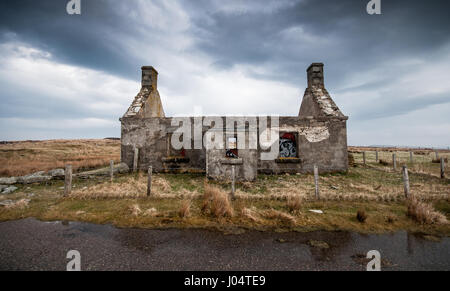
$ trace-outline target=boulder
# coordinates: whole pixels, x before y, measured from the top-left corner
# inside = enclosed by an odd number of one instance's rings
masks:
[[[0,184],[5,185],[12,185],[17,183],[18,178],[16,177],[7,177],[3,178],[0,178]]]
[[[6,188],[0,193],[3,194],[10,194],[17,190],[18,188],[14,186],[10,186]]]
[[[49,171],[48,170],[47,175],[52,177],[55,178],[61,178],[65,176],[65,172],[64,169],[54,169]]]
[[[0,194],[5,188],[9,187],[6,185],[0,185]]]
[[[124,163],[121,163],[116,166],[118,167],[115,167],[114,171],[116,171],[121,174],[128,173],[130,169],[129,169],[128,165]]]
[[[52,176],[46,175],[44,171],[41,171],[28,175],[20,177],[17,178],[18,183],[27,184],[35,183],[39,183],[49,181],[52,179]]]
[[[110,167],[105,167],[107,168],[103,168],[95,170],[84,172],[82,172],[75,175],[82,178],[86,178],[90,176],[96,176],[109,175]],[[120,173],[120,174],[129,172],[129,168],[127,164],[123,163],[114,166],[113,171],[114,174]]]
[[[22,199],[20,200],[15,201],[11,200],[5,200],[1,202],[0,201],[0,206],[8,207],[11,206],[19,206],[21,207],[28,206],[29,202],[30,204],[31,199]]]
[[[14,202],[11,200],[5,200],[0,202],[0,206],[8,206],[13,204]]]

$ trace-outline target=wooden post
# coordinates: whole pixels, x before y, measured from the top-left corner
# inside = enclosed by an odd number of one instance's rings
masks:
[[[408,166],[404,165],[402,170],[403,174],[404,190],[406,199],[407,198],[409,198],[410,194],[410,188],[408,172],[407,167]]]
[[[437,161],[439,158],[439,156],[438,151],[435,151],[435,156]]]
[[[445,162],[443,157],[441,157],[440,162],[440,176],[443,180],[445,177],[445,164],[444,164]]]
[[[379,162],[378,151],[377,149],[376,151],[376,163],[378,163]]]
[[[315,189],[315,193],[316,199],[320,199],[319,186],[319,173],[317,165],[314,165],[314,175]]]
[[[397,170],[396,163],[396,156],[395,152],[392,156],[393,162],[393,170],[396,171]]]
[[[133,172],[136,172],[138,168],[139,151],[139,148],[135,147],[134,150],[133,168]]]
[[[232,182],[231,189],[232,187],[231,192],[231,198],[234,199],[235,199],[235,182],[236,178],[235,171],[235,165],[232,165],[231,170]]]
[[[147,193],[147,197],[150,197],[151,195],[152,179],[152,166],[149,166],[148,171],[148,178]]]
[[[110,180],[111,184],[113,182],[114,168],[114,161],[112,160],[110,160]]]
[[[72,186],[72,166],[70,165],[66,165],[65,170],[65,177],[64,192],[64,196],[67,196],[71,194]]]
[[[411,151],[409,152],[410,156],[410,163],[413,163],[413,152]]]
[[[363,152],[363,164],[366,165],[366,152]]]

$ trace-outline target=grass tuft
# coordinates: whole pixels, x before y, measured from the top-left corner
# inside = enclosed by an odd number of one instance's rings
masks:
[[[300,196],[296,195],[292,195],[287,198],[287,206],[290,212],[299,211],[302,205],[302,200]]]
[[[424,224],[444,224],[448,222],[445,216],[439,212],[435,210],[432,205],[418,200],[412,196],[407,202],[407,215],[417,222]]]
[[[181,206],[178,213],[180,218],[186,218],[190,216],[190,210],[192,203],[192,201],[190,200],[183,200],[181,204]]]
[[[133,216],[139,216],[142,212],[142,211],[139,206],[138,204],[134,204],[129,207],[129,209],[130,211]]]
[[[144,216],[154,217],[158,215],[158,212],[156,208],[150,208],[146,210],[145,210],[143,214],[144,214]]]
[[[250,208],[243,208],[241,212],[241,215],[246,218],[252,221],[252,222],[261,223],[262,221],[256,209],[257,208],[252,207]]]
[[[270,209],[270,210],[263,211],[262,214],[265,217],[269,219],[276,219],[283,223],[291,225],[295,225],[296,221],[295,217],[286,213],[274,209]]]
[[[229,197],[225,192],[217,187],[209,185],[205,183],[204,195],[203,196],[202,209],[201,207],[203,213],[207,213],[215,217],[232,217],[234,213],[233,209],[230,202]]]
[[[367,215],[364,210],[359,210],[357,211],[357,215],[356,217],[359,222],[364,223],[366,221],[367,217]]]

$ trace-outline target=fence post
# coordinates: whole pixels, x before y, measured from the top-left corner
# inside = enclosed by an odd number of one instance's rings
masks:
[[[136,172],[138,167],[139,150],[139,148],[135,147],[134,146],[134,151],[133,168],[133,172]]]
[[[65,170],[65,175],[64,192],[64,196],[67,196],[71,194],[72,186],[72,165],[66,165]]]
[[[413,152],[411,151],[409,152],[410,156],[410,163],[413,163]]]
[[[235,181],[236,177],[235,172],[235,165],[232,165],[231,170],[231,174],[232,178],[231,197],[233,199],[235,199]]]
[[[149,166],[148,171],[147,192],[147,197],[151,196],[152,179],[152,166]]]
[[[366,152],[363,152],[363,164],[366,165]]]
[[[314,165],[314,175],[315,189],[315,193],[316,199],[320,199],[319,186],[319,175],[318,166],[316,165]]]
[[[440,162],[440,176],[443,180],[445,177],[445,164],[444,164],[445,162],[443,157],[441,157]]]
[[[376,163],[378,163],[379,162],[378,151],[377,149],[376,151]]]
[[[409,198],[410,194],[410,188],[408,172],[407,167],[408,166],[404,165],[402,170],[403,174],[404,190],[406,199],[407,198]]]
[[[396,163],[396,156],[395,152],[392,156],[393,162],[393,170],[396,171],[397,170]]]
[[[113,182],[114,168],[114,161],[112,160],[110,160],[110,174],[109,172],[110,176],[110,180],[111,184]]]
[[[435,151],[435,156],[437,161],[439,158],[439,156],[438,151]]]

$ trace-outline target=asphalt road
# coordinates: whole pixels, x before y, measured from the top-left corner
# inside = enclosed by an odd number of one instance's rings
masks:
[[[32,219],[0,223],[0,270],[66,270],[66,266],[69,261],[66,257],[68,251],[76,250],[81,253],[81,270],[226,270],[247,271],[284,270],[365,270],[367,261],[364,257],[369,250],[379,250],[382,258],[382,270],[450,270],[450,238],[443,238],[437,242],[404,232],[382,235],[364,235],[346,232],[277,233],[250,231],[237,235],[226,235],[220,232],[204,230],[165,230],[121,229],[108,225],[98,225],[74,222],[42,222]],[[326,242],[330,248],[321,248],[311,245],[310,240]]]

